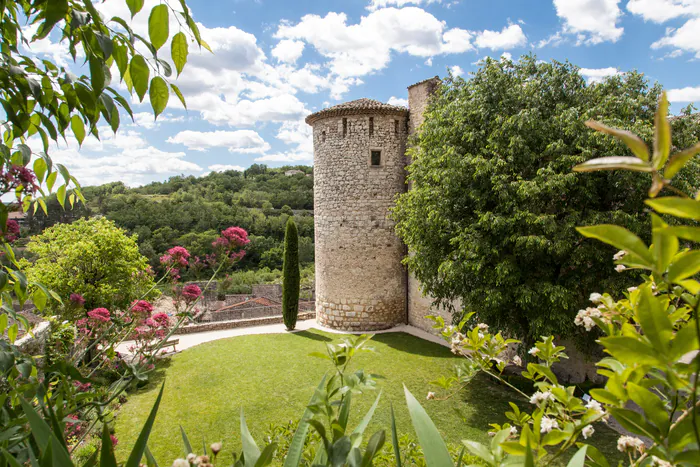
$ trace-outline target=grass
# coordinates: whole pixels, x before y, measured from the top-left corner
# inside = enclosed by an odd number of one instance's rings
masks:
[[[175,458],[184,455],[179,426],[185,429],[194,447],[223,440],[226,452],[240,449],[239,412],[243,407],[250,431],[260,444],[271,425],[278,425],[299,419],[316,386],[331,364],[327,361],[307,356],[310,352],[323,350],[324,343],[337,339],[338,335],[314,330],[296,333],[242,336],[205,343],[176,355],[155,373],[147,386],[131,394],[128,401],[119,412],[116,425],[116,434],[120,441],[117,450],[118,459],[125,460],[151,408],[161,383],[165,380],[164,397],[148,444],[160,465],[170,465]],[[372,341],[375,353],[363,353],[357,357],[353,366],[384,377],[378,381],[378,390],[354,398],[350,426],[354,426],[369,408],[381,389],[382,398],[367,434],[390,426],[390,401],[395,409],[399,435],[407,433],[415,437],[403,394],[402,383],[420,400],[446,440],[455,444],[464,439],[486,442],[490,422],[502,423],[509,401],[517,399],[512,391],[485,377],[478,377],[457,395],[445,401],[426,401],[425,396],[431,388],[430,382],[449,373],[458,359],[445,347],[402,333],[377,334]],[[598,448],[611,455],[615,452],[616,434],[602,425],[595,435]]]

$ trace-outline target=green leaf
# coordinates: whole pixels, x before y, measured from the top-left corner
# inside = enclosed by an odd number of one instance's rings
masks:
[[[105,86],[105,82],[106,78],[104,65],[102,60],[96,56],[92,55],[89,58],[89,67],[90,73],[91,83],[93,90],[95,96],[99,96],[102,92]]]
[[[100,458],[100,467],[117,467],[117,464],[111,439],[108,424],[104,422],[103,428]]]
[[[84,140],[85,136],[85,129],[84,124],[82,120],[79,115],[73,115],[71,119],[71,128],[80,146]]]
[[[112,55],[120,73],[120,78],[123,79],[126,72],[128,68],[128,56],[127,47],[123,45],[119,44],[115,44],[113,50]]]
[[[285,458],[284,467],[295,467],[299,466],[303,454],[305,441],[306,439],[309,427],[309,421],[313,416],[313,412],[307,407],[316,403],[318,397],[318,393],[324,386],[326,379],[325,374],[311,399],[298,424],[296,431],[293,436],[291,441]]]
[[[606,337],[599,339],[607,351],[615,358],[630,366],[635,364],[646,365],[657,365],[662,364],[659,356],[654,348],[642,342],[635,338],[627,336],[617,336],[613,337]]]
[[[131,60],[129,68],[129,74],[136,92],[139,98],[142,102],[148,89],[148,86],[150,74],[150,70],[144,58],[140,55],[136,55]]]
[[[587,126],[593,129],[613,136],[623,141],[632,152],[642,161],[649,161],[649,152],[646,143],[636,135],[630,131],[618,129],[610,127],[595,121],[590,120],[586,122]]]
[[[662,434],[667,433],[670,426],[670,418],[661,400],[653,393],[647,389],[640,386],[632,382],[628,382],[627,387],[628,392],[631,399],[644,410],[645,415],[657,426]]]
[[[580,227],[576,229],[579,233],[589,238],[594,238],[616,247],[621,250],[624,250],[638,258],[645,264],[652,265],[653,259],[651,254],[648,248],[640,238],[625,228],[616,225],[603,224],[599,225],[586,227]]]
[[[42,182],[46,175],[47,170],[47,166],[46,161],[42,158],[38,158],[34,161],[33,168],[36,176],[39,181]],[[4,224],[4,222],[0,222],[0,225]]]
[[[390,408],[391,421],[392,439],[392,443],[395,457],[396,467],[402,467],[401,458],[401,454],[397,432],[393,406],[391,403]]]
[[[660,229],[660,233],[667,235],[677,236],[677,237],[696,242],[700,242],[700,227],[679,226],[675,227],[667,227]]]
[[[642,415],[634,411],[628,409],[614,408],[610,408],[611,415],[626,429],[638,435],[643,435],[658,441],[659,437],[659,432],[656,428],[646,421]]]
[[[169,17],[168,6],[164,4],[158,4],[151,11],[148,22],[149,30],[149,36],[152,46],[157,50],[163,46],[169,37]]]
[[[169,92],[167,84],[161,77],[154,77],[151,81],[149,95],[151,104],[156,118],[163,112],[167,105],[169,97]]]
[[[263,450],[260,456],[257,461],[254,465],[254,467],[264,467],[270,464],[273,460],[275,451],[277,448],[277,444],[273,443],[266,446]],[[246,464],[248,464],[247,457],[246,459]]]
[[[36,35],[40,38],[44,38],[49,34],[54,25],[65,18],[69,9],[68,0],[52,0],[46,2],[45,22],[41,26]]]
[[[186,433],[181,425],[180,426],[181,436],[182,438],[185,451],[185,456],[186,458],[188,454],[193,453],[193,450],[190,442],[188,438]]]
[[[571,459],[567,465],[567,467],[584,467],[586,459],[586,453],[588,446],[584,445],[585,446],[581,447]]]
[[[144,0],[126,0],[127,5],[131,13],[132,18],[139,12],[140,12],[143,7],[144,3]]]
[[[157,462],[147,445],[145,452],[145,454],[147,462],[147,467],[159,467]]]
[[[173,36],[171,44],[171,57],[176,67],[178,77],[183,70],[187,61],[188,53],[188,42],[184,32],[179,32]]]
[[[655,116],[655,129],[654,144],[653,165],[658,170],[662,169],[666,163],[670,152],[671,142],[671,132],[670,125],[667,119],[669,104],[666,93],[664,90],[660,98]]]
[[[677,217],[698,220],[700,220],[700,202],[692,199],[677,197],[662,197],[664,198],[649,199],[644,202],[658,212],[664,214],[668,214]]]
[[[669,348],[670,341],[673,335],[673,326],[663,305],[660,298],[653,295],[650,287],[642,287],[639,302],[636,311],[637,318],[646,336],[652,344],[657,352],[662,355],[666,354]]]
[[[362,467],[368,467],[372,465],[372,461],[379,452],[383,446],[385,442],[385,434],[384,430],[380,430],[373,435],[368,442],[365,451],[364,455],[362,459]]]
[[[700,143],[698,143],[693,146],[678,153],[671,157],[664,172],[664,177],[671,180],[685,165],[689,160],[700,152]]]
[[[172,84],[170,84],[170,86],[173,91],[176,95],[182,104],[185,109],[187,109],[187,107],[185,99],[180,90],[176,85]]]
[[[48,424],[41,418],[30,404],[21,397],[20,402],[30,427],[32,435],[40,450],[46,449],[49,444],[51,434],[51,430]]]
[[[678,282],[689,277],[693,276],[699,272],[700,272],[700,251],[689,251],[679,255],[674,258],[673,263],[669,266],[667,278],[669,282]]]
[[[248,429],[245,418],[243,409],[241,408],[240,422],[241,428],[241,439],[246,465],[254,465],[260,457],[261,453]]]
[[[616,170],[620,169],[625,170],[629,170],[643,172],[652,172],[652,168],[648,163],[634,157],[620,156],[611,156],[609,157],[603,157],[590,160],[578,165],[574,166],[573,170],[577,172],[588,172],[604,170]]]
[[[127,461],[124,465],[127,467],[139,467],[153,426],[162,397],[165,383],[162,383],[161,388],[147,420],[132,449]]]
[[[432,467],[452,467],[453,465],[451,457],[445,443],[435,425],[421,405],[404,385],[404,390],[410,416],[420,444],[423,449],[426,464]]]
[[[659,217],[652,213],[652,247],[653,255],[656,259],[655,270],[655,274],[662,275],[671,261],[678,252],[679,244],[677,237],[670,235],[663,234],[663,229],[669,226]]]

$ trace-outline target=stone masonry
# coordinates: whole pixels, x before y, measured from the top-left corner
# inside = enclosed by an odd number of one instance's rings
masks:
[[[305,121],[313,127],[314,153],[314,209],[316,260],[316,310],[318,323],[335,329],[365,331],[384,329],[406,322],[406,273],[401,261],[405,253],[405,247],[395,234],[389,211],[397,194],[405,191],[405,154],[408,112],[405,108],[385,104],[368,99],[361,99],[323,110],[308,117]]]

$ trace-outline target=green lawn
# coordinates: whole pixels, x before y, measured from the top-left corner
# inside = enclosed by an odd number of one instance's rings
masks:
[[[271,424],[276,425],[299,419],[323,374],[330,368],[330,362],[307,356],[310,352],[324,350],[324,343],[338,339],[338,335],[314,330],[296,333],[242,336],[206,343],[177,354],[157,372],[146,387],[133,393],[117,415],[116,434],[120,441],[117,450],[118,457],[124,461],[129,446],[133,444],[151,408],[160,385],[165,377],[165,391],[149,444],[160,465],[168,465],[183,452],[179,426],[183,425],[194,446],[201,446],[203,438],[207,443],[223,441],[227,452],[240,447],[239,413],[242,406],[252,435],[260,442]],[[402,389],[402,383],[420,400],[446,439],[455,444],[463,439],[486,441],[489,422],[504,422],[502,413],[508,409],[507,401],[516,399],[511,391],[483,377],[477,378],[458,395],[446,401],[426,401],[425,396],[431,388],[429,382],[450,371],[457,360],[447,348],[403,333],[376,334],[371,344],[377,352],[360,354],[353,366],[383,376],[377,385],[383,396],[368,432],[372,433],[380,427],[389,428],[389,401],[395,408],[399,435],[409,433],[414,436]],[[367,393],[354,399],[352,427],[375,400],[376,393]],[[595,436],[601,449],[613,454],[616,437],[613,432],[601,426]]]

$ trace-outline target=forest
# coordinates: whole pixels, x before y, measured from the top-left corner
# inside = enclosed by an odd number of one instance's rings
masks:
[[[47,199],[48,216],[40,210],[27,216],[25,227],[27,236],[37,234],[56,223],[68,223],[84,217],[104,216],[138,238],[139,249],[156,272],[160,272],[160,256],[171,247],[178,245],[185,247],[205,265],[207,256],[213,252],[212,243],[219,235],[219,230],[233,225],[242,227],[249,232],[251,241],[247,247],[245,258],[234,267],[237,272],[246,271],[250,282],[278,276],[272,272],[282,268],[284,231],[287,219],[294,216],[299,232],[299,258],[303,269],[310,270],[314,262],[313,191],[312,166],[290,166],[271,168],[261,164],[255,164],[243,172],[233,171],[213,172],[205,176],[175,176],[164,182],[155,182],[144,186],[131,188],[120,182],[82,188],[86,202],[62,209],[54,195]],[[199,279],[197,268],[191,268],[189,279]],[[289,171],[300,171],[292,175],[284,175]],[[233,287],[239,292],[246,288]]]

